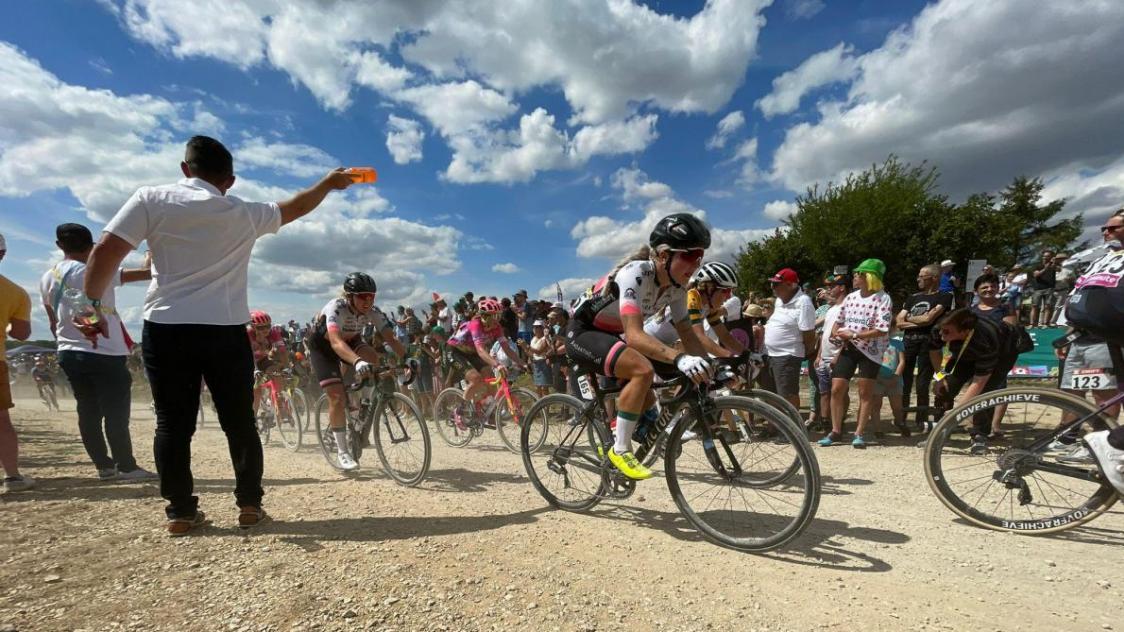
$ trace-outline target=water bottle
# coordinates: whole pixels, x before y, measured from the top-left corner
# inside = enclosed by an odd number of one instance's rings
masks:
[[[80,327],[96,325],[99,321],[100,317],[88,298],[81,290],[75,288],[71,288],[63,291],[63,299],[70,310],[74,319]]]
[[[377,171],[372,167],[352,167],[345,170],[345,172],[356,184],[369,183],[375,183],[377,180]]]

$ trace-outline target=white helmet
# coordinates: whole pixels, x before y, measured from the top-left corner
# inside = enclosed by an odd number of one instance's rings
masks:
[[[705,281],[710,281],[722,288],[736,288],[738,284],[737,274],[731,266],[725,263],[716,261],[712,261],[703,264],[696,274],[693,280],[697,283]]]

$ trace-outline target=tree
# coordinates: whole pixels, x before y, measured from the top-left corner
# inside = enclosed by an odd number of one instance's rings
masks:
[[[1047,223],[1064,210],[1065,200],[1055,200],[1040,206],[1044,184],[1040,178],[1029,179],[1021,175],[1001,192],[999,210],[1006,221],[1019,228],[1012,237],[1015,261],[1027,263],[1037,259],[1041,250],[1048,249],[1056,252],[1067,247],[1079,237],[1084,227],[1083,215],[1079,214],[1072,218],[1058,221],[1052,224]]]

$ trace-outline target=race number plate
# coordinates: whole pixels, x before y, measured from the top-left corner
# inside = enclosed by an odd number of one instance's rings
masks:
[[[591,384],[587,375],[582,375],[578,377],[578,385],[582,398],[588,400],[595,400],[595,394]]]
[[[1071,377],[1070,383],[1065,386],[1065,388],[1082,391],[1091,390],[1110,390],[1116,388],[1111,375],[1104,368],[1095,368],[1093,369],[1079,369],[1074,371]]]

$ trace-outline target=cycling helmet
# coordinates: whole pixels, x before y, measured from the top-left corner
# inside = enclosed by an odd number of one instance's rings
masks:
[[[482,314],[498,314],[502,309],[501,304],[497,301],[488,298],[484,298],[477,303],[478,311]]]
[[[696,283],[706,281],[714,282],[719,288],[736,288],[738,284],[737,274],[731,266],[722,262],[708,262],[703,264],[695,276],[694,280]]]
[[[271,318],[265,311],[255,310],[250,313],[251,324],[256,327],[259,326],[266,326],[271,325]]]
[[[373,293],[377,292],[377,286],[374,280],[368,274],[361,272],[354,272],[347,275],[343,286],[344,292],[349,294],[356,293]]]
[[[711,244],[711,236],[709,228],[704,221],[689,213],[676,213],[662,218],[657,224],[651,233],[649,239],[649,245],[654,248],[658,246],[665,245],[674,250],[707,249]]]

